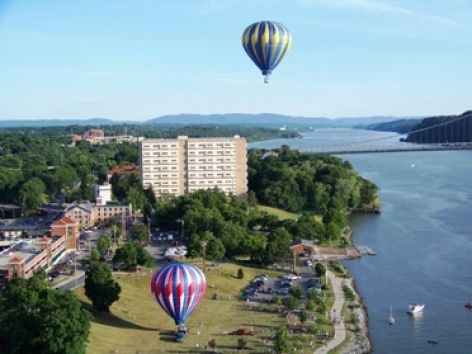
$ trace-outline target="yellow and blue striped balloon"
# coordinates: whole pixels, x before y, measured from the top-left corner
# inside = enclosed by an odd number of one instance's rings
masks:
[[[284,57],[290,48],[292,41],[292,37],[287,28],[280,23],[269,21],[263,21],[252,24],[245,29],[242,36],[242,44],[247,54],[262,72],[265,77],[263,82],[268,83],[270,75]]]

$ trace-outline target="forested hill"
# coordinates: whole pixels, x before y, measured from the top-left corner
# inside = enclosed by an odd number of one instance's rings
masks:
[[[472,111],[468,111],[460,115],[431,117],[423,119],[414,129],[416,132],[408,134],[406,141],[418,143],[444,143],[467,142],[472,142]]]
[[[366,126],[357,126],[356,128],[378,131],[391,132],[396,132],[400,134],[405,134],[415,129],[415,128],[421,121],[421,119],[402,119],[389,122],[370,124]]]
[[[278,156],[263,157],[263,151],[255,149],[249,151],[248,159],[249,189],[255,193],[258,200],[263,204],[283,209],[291,212],[314,211],[324,216],[328,210],[333,209],[339,210],[367,206],[371,206],[375,203],[377,188],[374,184],[358,175],[353,169],[349,162],[332,156],[323,156],[292,150],[287,147],[277,150]]]

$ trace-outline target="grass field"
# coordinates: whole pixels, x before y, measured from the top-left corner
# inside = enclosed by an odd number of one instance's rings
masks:
[[[280,314],[263,311],[248,306],[237,298],[241,289],[245,287],[254,276],[260,273],[279,275],[273,272],[244,267],[245,279],[240,280],[235,278],[239,266],[234,264],[223,264],[206,271],[208,288],[204,299],[187,322],[190,333],[183,343],[175,343],[174,338],[175,324],[159,307],[150,291],[150,272],[138,274],[114,274],[122,289],[120,300],[112,305],[110,314],[96,315],[92,323],[87,352],[91,354],[114,353],[140,353],[144,354],[159,353],[184,353],[195,352],[197,343],[202,349],[210,339],[215,339],[218,351],[236,352],[238,336],[221,336],[221,332],[235,330],[241,327],[253,327],[256,331],[256,337],[245,336],[249,348],[244,353],[266,353],[262,337],[267,336],[269,330],[274,330],[283,323],[284,319]],[[82,301],[89,304],[83,289],[78,289],[77,294]],[[219,300],[214,300],[215,293]]]
[[[298,214],[294,213],[288,212],[284,210],[272,207],[262,205],[258,205],[256,208],[260,210],[276,216],[281,220],[289,219],[298,220],[299,216]]]

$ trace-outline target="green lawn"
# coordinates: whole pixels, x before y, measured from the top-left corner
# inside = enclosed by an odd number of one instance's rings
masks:
[[[286,211],[281,209],[262,205],[258,205],[256,208],[260,210],[276,216],[280,219],[282,220],[289,219],[298,220],[299,216],[298,214],[289,212]]]
[[[239,266],[234,264],[222,264],[218,267],[206,271],[208,288],[205,297],[188,321],[187,325],[190,332],[184,343],[175,343],[174,338],[174,331],[176,327],[173,322],[160,308],[150,292],[150,272],[139,274],[114,274],[122,289],[120,300],[113,304],[110,314],[97,315],[93,320],[86,353],[144,353],[182,353],[195,351],[197,343],[202,349],[213,337],[216,341],[218,351],[235,352],[238,336],[221,336],[221,332],[234,330],[240,327],[253,327],[256,331],[256,337],[245,337],[249,346],[245,353],[264,353],[263,337],[268,335],[269,330],[273,330],[283,323],[284,318],[278,314],[260,310],[272,305],[260,305],[258,310],[251,308],[237,298],[240,292],[256,274],[262,273],[279,275],[273,272],[244,267],[245,279],[241,280],[234,278]],[[80,299],[87,304],[89,303],[82,288],[76,291]],[[213,300],[214,294],[223,299]],[[200,336],[196,335],[200,328]]]

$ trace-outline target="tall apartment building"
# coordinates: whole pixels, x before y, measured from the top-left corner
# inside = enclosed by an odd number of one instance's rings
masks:
[[[190,138],[186,136],[180,136],[176,139],[146,139],[140,143],[140,156],[141,182],[144,188],[152,187],[156,196],[169,195],[184,195],[202,189],[210,189],[217,188],[228,194],[243,195],[247,193],[247,153],[246,140],[237,135],[232,138]]]

